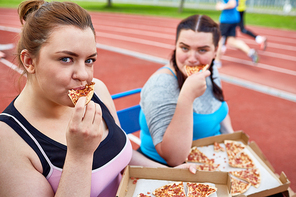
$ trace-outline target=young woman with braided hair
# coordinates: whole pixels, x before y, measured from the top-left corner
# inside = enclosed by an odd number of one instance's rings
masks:
[[[181,21],[177,27],[175,48],[169,63],[157,71],[148,79],[141,92],[141,99],[140,104],[142,109],[140,113],[141,136],[141,145],[139,151],[148,157],[161,163],[171,166],[175,166],[184,162],[190,150],[191,146],[193,140],[216,135],[223,133],[232,133],[233,131],[229,117],[227,104],[224,100],[223,92],[221,88],[221,82],[217,68],[212,65],[215,58],[220,38],[220,32],[218,24],[214,22],[211,18],[205,15],[193,15]],[[191,66],[206,65],[210,65],[209,70],[203,71],[187,77],[185,66]]]

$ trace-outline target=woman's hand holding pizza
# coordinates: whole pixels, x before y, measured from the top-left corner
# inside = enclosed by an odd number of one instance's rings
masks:
[[[80,97],[75,107],[75,110],[73,114],[72,118],[69,123],[68,130],[66,135],[67,143],[67,149],[78,156],[86,155],[90,155],[92,156],[94,152],[99,145],[102,139],[104,131],[103,127],[101,107],[97,104],[91,101],[85,106],[86,98],[84,97]]]
[[[181,90],[181,93],[186,95],[186,97],[193,101],[194,101],[194,99],[200,96],[205,92],[206,88],[206,80],[204,79],[210,75],[210,71],[206,70],[207,71],[200,72],[193,74],[186,79]]]

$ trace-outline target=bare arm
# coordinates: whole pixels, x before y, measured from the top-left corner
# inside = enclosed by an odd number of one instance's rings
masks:
[[[102,134],[101,113],[100,106],[90,102],[85,109],[84,105],[85,101],[85,98],[81,98],[77,102],[74,113],[67,132],[67,153],[63,170],[56,194],[54,195],[52,188],[47,179],[42,174],[43,169],[39,159],[35,152],[32,149],[22,138],[8,126],[1,122],[0,140],[1,138],[0,146],[1,150],[0,157],[1,157],[0,164],[0,193],[4,196],[28,196],[37,197],[42,196],[46,197],[59,196],[65,197],[82,196],[90,196],[91,176],[93,153],[100,143]]]
[[[42,166],[38,157],[36,154],[18,134],[12,130],[9,126],[2,122],[0,122],[0,159],[0,183],[0,192],[1,196],[27,196],[38,197],[42,196],[47,197],[51,197],[55,195],[50,185],[46,179],[42,174]]]
[[[156,168],[161,167],[166,168],[167,166],[161,164],[153,161],[149,159],[140,153],[134,150],[133,151],[133,155],[131,160],[129,164],[130,165],[141,166],[148,167],[152,167]],[[174,168],[185,168],[189,170],[192,174],[195,174],[196,172],[196,166],[195,164],[186,163],[179,165]]]
[[[119,126],[121,126],[120,125],[116,110],[113,100],[107,88],[103,82],[97,79],[94,79],[94,82],[96,82],[96,89],[100,98],[108,108],[113,117]],[[151,160],[135,150],[133,150],[132,157],[131,161],[130,161],[129,165],[141,166],[150,167],[168,167],[157,162]],[[189,169],[190,172],[194,174],[196,173],[196,169],[195,164],[182,164],[180,165],[175,167],[178,168],[185,168]]]
[[[175,112],[173,117],[169,125],[164,134],[162,142],[156,145],[155,147],[160,156],[163,157],[170,166],[176,166],[182,164],[185,160],[190,150],[192,142],[193,134],[193,102],[195,98],[203,94],[206,88],[205,78],[210,75],[210,71],[205,71],[207,72],[198,73],[191,76],[187,78],[180,92]]]
[[[225,4],[219,1],[220,2],[217,2],[216,6],[216,10],[221,10],[232,9],[236,7],[237,5],[236,6],[236,1],[234,0],[229,0],[228,3]]]
[[[234,131],[231,124],[231,120],[229,115],[228,113],[224,120],[220,123],[221,128],[221,132],[222,134],[233,133]]]

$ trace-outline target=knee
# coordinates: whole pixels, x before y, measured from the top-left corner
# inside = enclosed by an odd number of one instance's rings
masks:
[[[241,32],[245,34],[247,33],[247,30],[245,28],[241,28]]]

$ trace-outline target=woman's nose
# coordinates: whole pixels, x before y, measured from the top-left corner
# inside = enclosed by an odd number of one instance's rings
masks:
[[[82,64],[81,62],[79,63],[75,66],[75,69],[73,78],[78,79],[82,81],[87,80],[89,76],[88,77],[87,67],[84,62]]]
[[[198,60],[198,56],[197,52],[193,51],[191,51],[188,58],[189,63],[193,64],[197,62]]]

